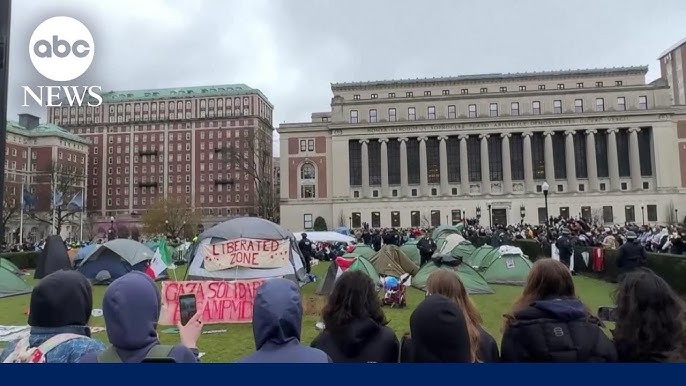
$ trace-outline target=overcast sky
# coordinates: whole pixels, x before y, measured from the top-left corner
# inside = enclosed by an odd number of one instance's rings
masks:
[[[74,84],[102,85],[104,91],[218,84],[243,83],[261,90],[275,106],[274,127],[283,122],[309,121],[311,112],[330,110],[330,82],[426,77],[502,72],[514,72],[639,65],[650,65],[647,82],[659,77],[658,54],[686,36],[686,0],[611,0],[540,1],[376,0],[13,0],[8,117],[12,119],[28,109],[22,107],[22,85],[54,85],[34,70],[28,58],[28,42],[33,29],[44,20],[53,16],[72,16],[86,24],[94,35],[96,50],[92,68]],[[31,108],[32,112],[45,119],[45,109]]]

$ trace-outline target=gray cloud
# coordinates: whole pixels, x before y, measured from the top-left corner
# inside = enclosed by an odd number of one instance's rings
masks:
[[[650,64],[648,82],[659,76],[657,54],[685,36],[686,2],[679,0],[665,0],[649,6],[644,1],[624,0],[559,2],[540,0],[509,1],[505,0],[473,1],[435,0],[421,2],[398,0],[285,0],[201,0],[197,1],[129,0],[34,0],[13,2],[10,83],[8,114],[11,120],[23,111],[21,85],[51,84],[35,72],[28,58],[28,41],[33,28],[50,16],[65,15],[77,17],[91,29],[96,41],[96,55],[92,68],[78,83],[102,85],[104,90],[166,87],[209,84],[244,83],[262,90],[275,106],[274,126],[284,122],[307,121],[311,112],[328,110],[331,96],[329,83],[341,81],[425,77],[497,72],[510,72]],[[45,117],[45,109],[29,108],[30,112]]]

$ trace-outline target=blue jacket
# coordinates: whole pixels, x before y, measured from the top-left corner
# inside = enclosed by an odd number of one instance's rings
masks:
[[[88,327],[78,326],[61,327],[48,328],[42,327],[32,327],[30,333],[29,342],[31,347],[38,347],[46,341],[56,335],[64,333],[83,335],[83,337],[74,339],[60,344],[46,354],[45,358],[47,363],[77,363],[81,357],[88,354],[92,354],[96,355],[105,349],[105,345],[99,341],[89,337]],[[18,340],[10,343],[5,349],[0,357],[0,364],[13,352]]]
[[[244,363],[331,363],[329,356],[321,350],[301,345],[300,340],[302,321],[302,307],[299,289],[295,283],[289,280],[277,278],[268,280],[258,288],[253,307],[253,332],[257,351],[238,361]]]

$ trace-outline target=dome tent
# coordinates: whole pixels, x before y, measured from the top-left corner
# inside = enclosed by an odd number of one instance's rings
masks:
[[[373,257],[376,253],[372,247],[368,245],[364,244],[357,244],[351,253],[354,253],[362,256],[367,259],[369,259]]]
[[[419,266],[421,263],[421,256],[418,248],[417,247],[417,239],[412,239],[400,246],[401,251],[417,265]]]
[[[202,233],[198,238],[199,242],[188,268],[187,275],[187,280],[243,280],[278,277],[284,277],[302,283],[306,282],[307,278],[304,261],[292,233],[285,230],[278,225],[267,220],[255,217],[237,217],[218,224]],[[279,268],[262,268],[236,267],[228,269],[209,271],[205,269],[204,245],[219,243],[242,238],[265,240],[288,240],[289,246],[289,264]]]
[[[412,282],[412,286],[421,290],[425,290],[429,276],[435,271],[441,269],[449,270],[460,278],[469,294],[492,294],[496,292],[490,287],[486,281],[475,269],[464,263],[459,259],[454,258],[449,255],[443,255],[441,256],[435,255],[431,261],[425,264],[413,278]]]
[[[476,269],[483,269],[487,268],[489,263],[497,256],[497,249],[491,246],[486,244],[478,248],[473,252],[469,258],[463,261]]]
[[[453,257],[462,259],[464,262],[468,261],[470,257],[474,252],[476,248],[471,242],[467,241],[463,241],[453,248],[450,253]]]
[[[0,298],[31,293],[32,289],[23,279],[13,272],[12,266],[4,265],[6,263],[0,263]]]
[[[147,265],[154,255],[154,251],[137,241],[126,239],[114,239],[98,246],[97,248],[91,250],[90,254],[84,257],[78,267],[78,271],[96,284],[106,284],[134,270],[145,272]]]
[[[489,265],[483,271],[483,276],[489,284],[495,284],[524,285],[533,264],[523,253],[520,248],[509,246],[502,246],[496,250],[496,252],[488,255],[489,258],[483,262]]]

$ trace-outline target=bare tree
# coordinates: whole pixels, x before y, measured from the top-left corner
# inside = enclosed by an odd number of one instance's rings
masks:
[[[15,188],[13,193],[13,191],[11,186],[6,183],[4,186],[3,204],[3,208],[2,227],[3,235],[8,223],[20,212],[21,205],[20,198],[20,192],[18,195]]]
[[[421,223],[422,227],[427,228],[429,228],[431,225],[431,221],[429,217],[425,214],[422,215]]]
[[[170,196],[165,199],[158,200],[153,207],[149,209],[142,217],[143,233],[149,236],[160,235],[165,235],[174,238],[182,236],[188,236],[189,229],[197,229],[197,226],[200,222],[200,215],[186,202],[186,196],[182,195]]]
[[[340,211],[338,221],[338,226],[341,227],[346,227],[346,220],[343,211]]]
[[[219,184],[233,184],[239,181],[233,181],[230,174],[230,170],[239,170],[250,178],[254,184],[255,207],[258,216],[278,223],[278,199],[275,192],[274,183],[271,128],[261,128],[256,129],[241,141],[241,147],[234,147],[230,141],[214,150],[221,155],[226,167],[227,179],[215,181]]]
[[[85,176],[83,167],[68,166],[53,162],[50,163],[46,177],[51,187],[49,195],[50,205],[46,211],[42,212],[30,212],[29,216],[33,219],[40,222],[53,225],[55,233],[59,234],[64,224],[69,222],[73,223],[74,216],[79,210],[75,208],[70,208],[69,203],[78,193],[82,193]],[[61,202],[58,201],[53,209],[54,192],[61,194]]]
[[[597,208],[592,210],[592,214],[591,218],[594,225],[602,225],[604,224],[603,213],[603,209],[601,208]]]

